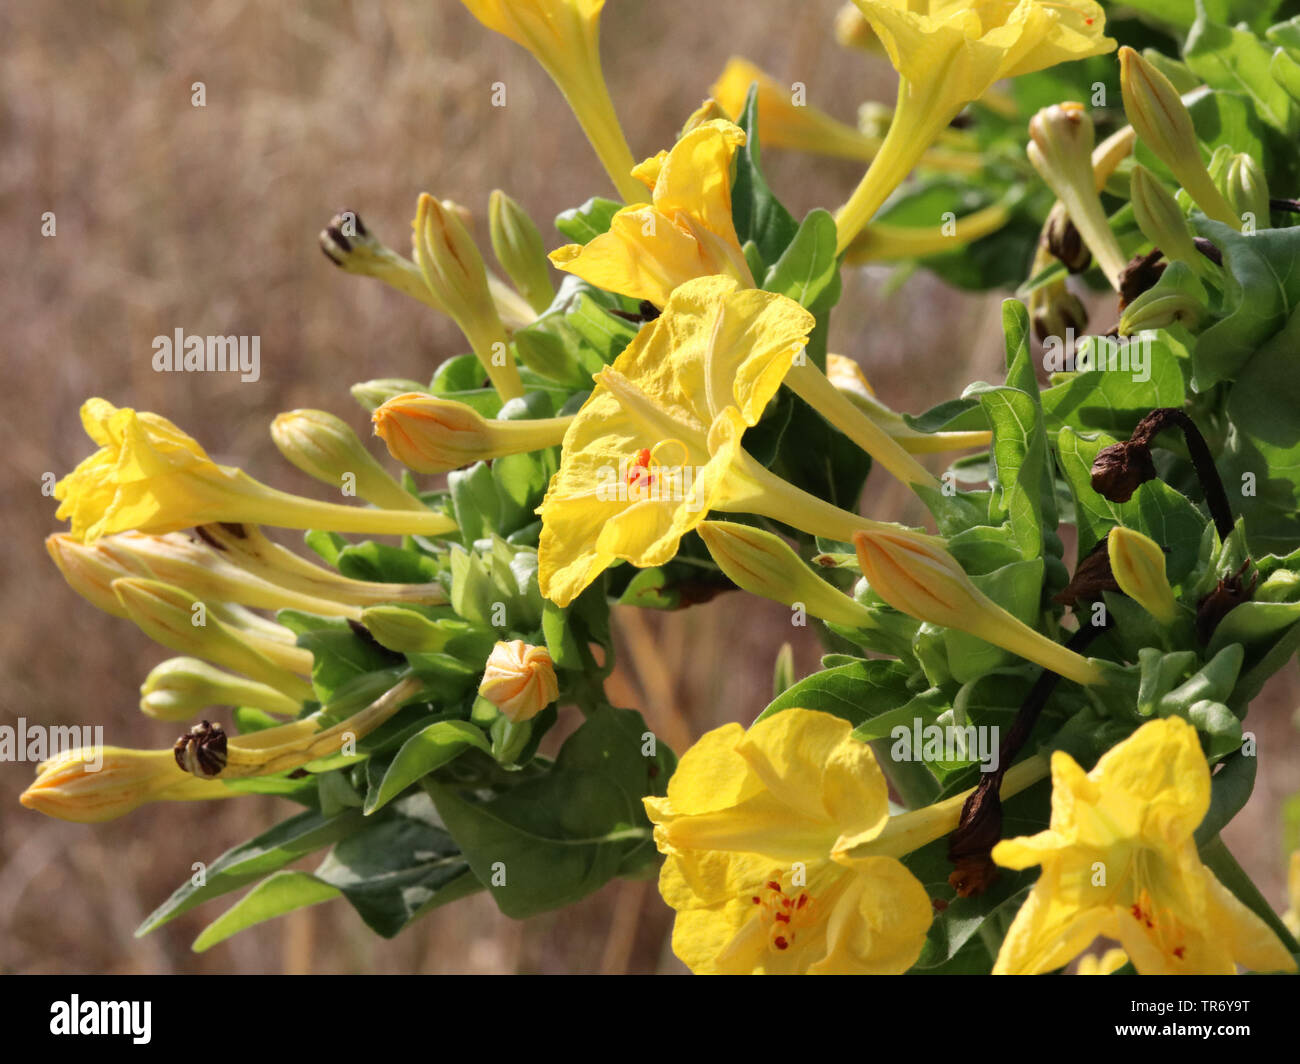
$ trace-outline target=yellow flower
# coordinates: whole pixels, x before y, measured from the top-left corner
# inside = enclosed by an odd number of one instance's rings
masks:
[[[749,61],[739,57],[732,57],[709,92],[732,119],[739,119],[752,83],[757,85],[758,128],[763,147],[785,148],[832,156],[869,161],[879,148],[881,139],[869,136],[811,106],[794,103],[790,90]]]
[[[1267,925],[1229,892],[1200,860],[1193,834],[1210,806],[1210,772],[1194,728],[1179,717],[1149,722],[1108,752],[1088,774],[1067,754],[1058,750],[1052,757],[1052,814],[1049,828],[1037,835],[1000,841],[991,852],[996,863],[1015,870],[1042,865],[1041,875],[1008,931],[994,968],[994,974],[1038,974],[1066,965],[1100,934],[1118,940],[1141,974],[1233,974],[1236,963],[1260,971],[1295,970],[1294,960]]]
[[[629,204],[640,201],[635,181],[628,179],[634,161],[610,99],[599,58],[599,18],[605,0],[462,0],[463,4],[483,25],[505,36],[529,51],[561,90],[616,187]]]
[[[1081,958],[1077,970],[1077,975],[1110,975],[1128,963],[1128,957],[1122,948],[1111,948],[1101,955],[1089,954]]]
[[[967,103],[980,98],[999,79],[1031,73],[1066,61],[1107,53],[1116,43],[1104,36],[1104,9],[1089,0],[973,0],[855,0],[900,74],[898,102],[886,139],[855,192],[838,215],[840,251],[847,247],[917,162],[923,152]]]
[[[62,502],[56,517],[71,520],[73,538],[90,542],[103,535],[132,530],[160,534],[210,522],[263,523],[292,528],[319,528],[342,532],[390,534],[436,534],[453,530],[456,524],[447,516],[429,511],[396,512],[318,502],[269,488],[237,469],[216,464],[196,441],[166,419],[155,414],[116,407],[102,399],[92,398],[81,409],[83,427],[100,449],[55,485],[54,495]]]
[[[732,222],[730,167],[735,150],[746,141],[744,131],[730,122],[711,119],[686,132],[672,149],[644,161],[633,173],[652,190],[652,204],[625,207],[614,215],[609,230],[586,245],[570,244],[550,253],[552,264],[599,287],[664,307],[673,289],[693,278],[723,274],[749,287],[755,286]]]
[[[925,887],[893,856],[849,857],[847,847],[878,835],[890,821],[887,784],[868,746],[852,738],[850,723],[820,712],[791,708],[746,730],[733,723],[705,734],[682,758],[663,798],[644,798],[659,850],[667,856],[660,878],[660,892],[677,913],[672,949],[696,973],[898,974],[907,970],[918,957],[933,915]]]
[[[813,329],[814,317],[793,301],[774,293],[740,288],[734,280],[719,276],[690,281],[676,289],[661,316],[644,327],[614,363],[596,375],[596,387],[565,434],[561,462],[539,510],[543,522],[538,559],[541,594],[564,606],[618,558],[642,567],[664,564],[675,555],[681,538],[716,508],[760,514],[827,538],[845,540],[856,530],[890,527],[848,513],[793,487],[761,466],[741,448],[741,434],[758,421]],[[818,374],[837,399],[840,394]]]
[[[498,641],[487,660],[484,675],[479,687],[479,694],[493,704],[513,723],[519,723],[535,716],[557,699],[559,690],[551,656],[545,647],[530,645],[521,640]]]

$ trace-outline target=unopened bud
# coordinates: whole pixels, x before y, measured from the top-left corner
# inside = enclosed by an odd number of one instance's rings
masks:
[[[484,675],[479,687],[479,694],[494,705],[514,724],[533,718],[557,699],[559,690],[551,655],[544,647],[530,645],[519,639],[507,642],[498,642],[487,659]]]
[[[1041,286],[1030,294],[1029,309],[1035,334],[1041,343],[1052,337],[1065,337],[1072,334],[1079,335],[1086,331],[1088,320],[1087,310],[1082,301],[1067,288],[1064,281]]]
[[[217,663],[275,688],[290,698],[300,701],[314,698],[312,688],[296,673],[307,674],[312,667],[312,654],[307,650],[234,630],[201,607],[201,603],[182,590],[155,580],[124,578],[114,582],[112,587],[126,613],[148,636],[169,649]],[[196,618],[202,618],[203,623],[195,624]]]
[[[1121,314],[1118,330],[1120,336],[1135,335],[1147,330],[1164,329],[1178,322],[1193,330],[1206,314],[1206,308],[1194,297],[1184,292],[1153,289],[1143,293],[1126,306]]]
[[[1095,140],[1093,123],[1080,103],[1068,102],[1041,109],[1029,122],[1030,142],[1026,150],[1033,165],[1064,206],[1068,216],[1109,281],[1118,291],[1118,278],[1126,260],[1111,229],[1097,191],[1092,159]]]
[[[1215,185],[1204,163],[1192,118],[1176,89],[1168,78],[1132,48],[1126,46],[1119,49],[1121,68],[1121,87],[1125,112],[1138,136],[1169,169],[1185,190],[1208,216],[1240,230],[1240,219]]]
[[[733,522],[705,521],[697,529],[714,559],[727,577],[743,590],[791,606],[799,603],[812,615],[828,622],[851,628],[874,628],[875,624],[869,611],[850,597],[818,577],[780,537],[761,529]]]
[[[474,240],[455,212],[428,194],[419,197],[413,236],[414,257],[430,290],[465,335],[503,401],[520,396],[524,392],[513,357],[509,351],[506,332],[491,297],[485,268]]]
[[[1073,274],[1083,273],[1091,265],[1092,255],[1075,225],[1070,219],[1063,203],[1057,201],[1049,213],[1044,226],[1042,238],[1048,250],[1058,260]]]
[[[836,40],[841,46],[858,49],[872,53],[879,53],[884,50],[880,40],[863,14],[854,3],[850,2],[843,5],[837,13],[834,23],[834,32]]]
[[[270,435],[284,458],[305,473],[337,489],[342,485],[350,485],[354,494],[378,507],[392,509],[424,509],[423,504],[403,488],[371,455],[351,427],[339,418],[325,411],[301,409],[281,413],[272,422]]]
[[[402,394],[425,392],[425,386],[419,382],[400,378],[380,378],[354,384],[350,390],[352,395],[367,411],[371,413],[389,399]]]
[[[1171,624],[1177,617],[1176,600],[1167,578],[1164,551],[1153,540],[1139,532],[1120,526],[1111,530],[1107,538],[1108,550],[1111,571],[1121,591],[1133,599],[1162,624]]]
[[[1270,224],[1270,199],[1267,178],[1259,164],[1250,154],[1238,153],[1232,157],[1227,170],[1226,179],[1227,199],[1244,224],[1248,216],[1254,229],[1268,228]]]
[[[1174,197],[1147,168],[1135,163],[1131,173],[1130,194],[1136,220],[1144,236],[1163,252],[1165,259],[1184,262],[1198,273],[1208,272],[1211,264],[1196,248],[1193,235]]]
[[[853,536],[861,570],[871,589],[889,605],[921,621],[961,630],[1027,659],[1083,685],[1101,682],[1101,673],[1093,663],[1028,626],[980,592],[953,556],[934,543],[933,538],[905,531],[861,531]]]
[[[260,709],[273,714],[294,715],[300,711],[301,704],[272,687],[224,671],[194,657],[179,657],[165,660],[151,671],[140,688],[140,710],[154,719],[173,721],[191,719],[200,711],[213,706],[244,706]]]
[[[421,393],[407,393],[385,401],[372,415],[376,433],[384,440],[395,459],[414,471],[428,474],[439,473],[510,454],[523,453],[561,444],[572,417],[529,420],[488,419],[466,404]]]
[[[499,189],[492,191],[489,202],[489,226],[491,243],[497,260],[528,304],[539,314],[548,308],[556,293],[549,274],[549,264],[540,234],[534,222],[517,202]]]

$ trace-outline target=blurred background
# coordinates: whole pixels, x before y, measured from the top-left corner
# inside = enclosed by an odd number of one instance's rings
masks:
[[[103,724],[107,744],[155,748],[172,744],[178,728],[138,713],[138,683],[167,654],[127,623],[101,615],[65,585],[43,548],[57,504],[40,492],[43,473],[64,474],[93,449],[79,427],[78,407],[88,395],[163,414],[194,434],[219,462],[239,465],[275,487],[319,495],[320,487],[283,462],[267,434],[272,416],[293,406],[331,409],[368,438],[368,418],[347,393],[352,382],[386,375],[426,380],[441,360],[466,348],[451,323],[372,280],[343,275],[318,251],[317,234],[338,209],[356,210],[382,240],[403,250],[417,194],[425,190],[471,208],[486,249],[486,198],[503,188],[533,213],[550,248],[564,242],[548,223],[558,211],[613,191],[557,91],[526,52],[484,29],[454,0],[304,0],[294,3],[65,0],[0,10],[0,220],[4,235],[0,293],[6,383],[0,395],[0,492],[1,724]],[[195,955],[188,945],[229,900],[209,904],[139,941],[132,931],[192,870],[283,817],[288,807],[271,798],[147,807],[109,825],[83,826],[48,819],[17,804],[33,766],[0,763],[0,972],[682,972],[667,946],[672,917],[651,883],[613,883],[575,907],[520,923],[502,917],[485,895],[434,913],[391,942],[377,939],[342,901],[305,910]],[[809,102],[850,123],[862,99],[892,101],[895,78],[885,61],[839,49],[830,31],[839,0],[609,1],[602,22],[602,56],[611,91],[637,158],[666,147],[733,53],[747,56],[780,80],[805,82]],[[667,616],[620,608],[621,664],[610,687],[613,702],[638,708],[679,753],[700,733],[727,721],[749,722],[770,698],[772,659],[790,641],[799,676],[817,668],[818,640],[776,603],[728,596]],[[900,410],[921,411],[975,379],[996,379],[1002,363],[998,295],[970,296],[919,273],[891,292],[888,268],[846,271],[844,296],[833,318],[831,350],[858,358],[881,399]],[[1300,786],[1291,714],[1298,698],[1294,663],[1251,708],[1262,760],[1256,795],[1224,836],[1276,907],[1284,906],[1279,804]],[[262,374],[258,382],[151,371],[153,336],[185,333],[260,335]],[[860,175],[860,165],[767,152],[768,181],[796,215],[842,202]],[[921,521],[905,489],[873,475],[863,509],[889,519]],[[506,82],[508,107],[491,107],[491,84]],[[207,106],[192,106],[193,83],[203,81]],[[45,212],[55,212],[56,235],[41,236]]]

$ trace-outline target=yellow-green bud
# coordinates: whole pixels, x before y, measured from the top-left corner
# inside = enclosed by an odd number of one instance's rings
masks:
[[[1126,46],[1119,49],[1121,68],[1121,87],[1125,112],[1138,136],[1169,169],[1185,190],[1208,216],[1239,230],[1241,226],[1240,219],[1212,181],[1203,159],[1191,116],[1177,91],[1168,78],[1132,48]]]
[[[1192,235],[1185,218],[1174,197],[1147,168],[1137,164],[1132,169],[1130,191],[1135,217],[1143,235],[1162,251],[1167,260],[1183,262],[1198,273],[1207,273],[1213,264],[1196,250]]]
[[[556,294],[549,273],[549,263],[539,231],[533,221],[518,203],[499,189],[492,191],[489,202],[489,227],[491,241],[496,258],[527,303],[539,314],[547,309]]]
[[[770,532],[747,525],[722,521],[705,521],[697,529],[710,553],[725,575],[743,590],[794,607],[800,607],[810,614],[828,622],[852,628],[876,627],[869,611],[849,596],[818,577],[785,541]]]
[[[1127,261],[1110,226],[1096,188],[1096,179],[1092,160],[1095,138],[1093,123],[1080,103],[1068,102],[1041,109],[1029,123],[1030,142],[1026,150],[1033,165],[1062,203],[1068,215],[1112,286],[1118,291],[1120,278]]]
[[[430,290],[465,335],[501,398],[505,400],[521,396],[524,390],[508,345],[506,332],[491,297],[486,271],[476,244],[456,213],[428,194],[419,197],[413,235],[414,257]]]
[[[380,508],[422,510],[423,504],[403,488],[371,455],[351,427],[334,415],[320,410],[299,409],[281,413],[272,422],[270,435],[284,458],[305,473],[349,495],[355,495]]]
[[[425,391],[425,386],[415,381],[399,378],[380,378],[354,384],[350,390],[352,395],[367,411],[371,413],[384,402],[398,395],[409,393],[417,393]]]
[[[312,687],[300,677],[310,672],[313,656],[306,650],[237,632],[208,612],[204,605],[185,592],[155,580],[125,578],[114,581],[112,587],[124,611],[150,638],[174,651],[214,662],[273,687],[292,699],[303,701],[314,697]]]
[[[1192,296],[1184,292],[1163,290],[1156,288],[1144,292],[1125,307],[1121,314],[1117,332],[1122,336],[1132,336],[1147,330],[1162,329],[1177,323],[1193,329],[1206,313],[1206,308]]]
[[[190,719],[208,706],[247,706],[282,715],[295,715],[301,708],[301,704],[272,687],[224,671],[194,657],[179,657],[165,660],[151,671],[140,688],[142,712],[155,719],[173,721]]]
[[[1242,220],[1242,228],[1248,232],[1270,227],[1270,199],[1267,178],[1257,161],[1249,154],[1237,153],[1232,158],[1228,166],[1226,177],[1226,189],[1227,199]]]
[[[1176,599],[1167,579],[1165,554],[1158,544],[1145,535],[1125,527],[1115,527],[1107,537],[1108,553],[1112,573],[1121,590],[1164,625],[1171,624],[1177,617]]]
[[[871,590],[896,609],[922,621],[964,631],[1036,663],[1067,678],[1086,685],[1102,682],[1102,673],[1095,664],[1026,625],[979,591],[953,556],[935,544],[933,538],[908,531],[860,531],[853,536],[860,567]]]

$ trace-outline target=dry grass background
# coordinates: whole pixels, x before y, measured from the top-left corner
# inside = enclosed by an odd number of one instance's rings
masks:
[[[266,429],[275,412],[297,406],[329,408],[367,432],[347,385],[376,375],[427,378],[440,359],[463,348],[453,326],[374,282],[342,275],[316,249],[316,234],[336,209],[356,209],[389,244],[401,247],[418,191],[463,201],[482,219],[490,189],[500,186],[524,203],[557,245],[549,218],[593,194],[610,194],[606,180],[554,87],[523,51],[485,31],[453,0],[268,3],[221,0],[180,5],[145,0],[8,4],[0,14],[0,208],[5,238],[0,299],[4,336],[0,552],[0,723],[103,724],[108,743],[149,747],[170,744],[177,729],[137,713],[137,684],[164,653],[126,623],[102,616],[65,586],[42,548],[56,505],[39,491],[43,472],[61,475],[89,452],[76,412],[88,394],[163,413],[194,433],[216,457],[290,491],[318,489],[279,458]],[[17,805],[31,766],[0,765],[0,972],[680,972],[666,944],[671,918],[650,883],[613,883],[573,909],[516,924],[480,896],[434,914],[391,943],[375,939],[342,902],[304,911],[196,956],[187,947],[220,902],[137,941],[131,931],[201,860],[207,861],[285,814],[273,799],[149,808],[98,828],[50,821]],[[890,99],[893,76],[884,64],[838,50],[829,31],[837,0],[610,1],[603,22],[603,55],[612,93],[638,158],[665,146],[732,53],[744,54],[781,78],[806,82],[811,100],[849,122],[861,98]],[[774,651],[790,639],[801,675],[817,667],[817,641],[776,604],[729,597],[667,617],[620,609],[623,664],[613,680],[615,701],[639,707],[675,749],[725,720],[748,721],[767,700]],[[902,409],[920,409],[1000,367],[996,296],[968,297],[917,275],[894,297],[881,296],[879,271],[848,275],[831,348],[859,357],[883,399]],[[1294,667],[1262,697],[1251,719],[1261,738],[1261,788],[1228,839],[1279,905],[1278,802],[1300,786],[1300,764],[1283,756],[1296,689]],[[151,339],[181,326],[186,332],[261,335],[262,379],[257,383],[151,372]],[[768,153],[769,179],[795,212],[840,202],[857,179],[857,167]],[[904,491],[873,477],[866,504],[872,513],[919,520]],[[509,106],[489,106],[491,82],[506,82]],[[206,83],[206,108],[191,107],[192,82]],[[43,211],[56,212],[57,236],[41,237]]]

